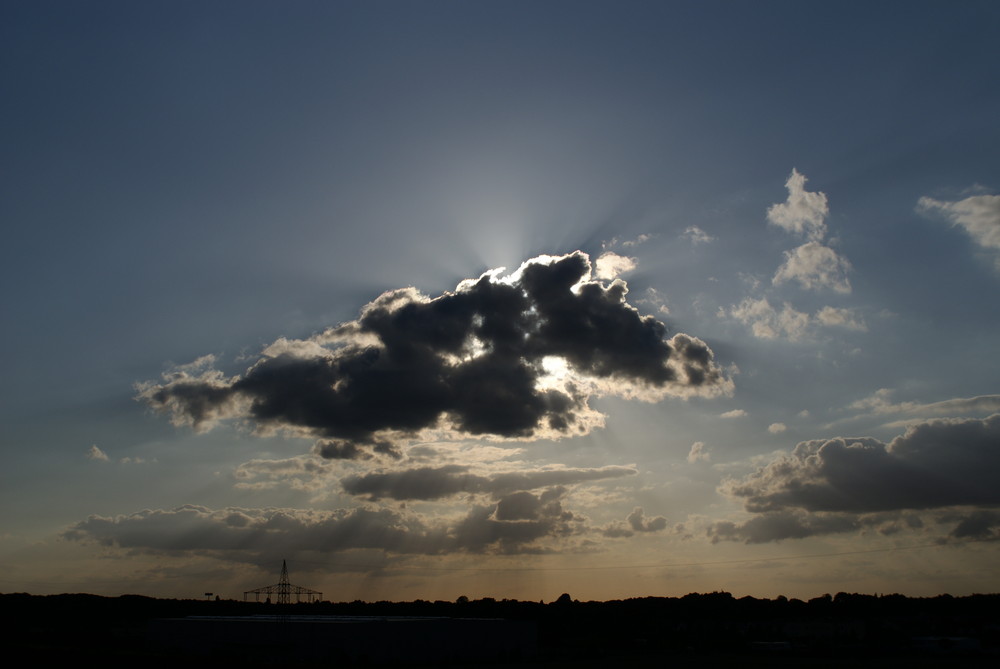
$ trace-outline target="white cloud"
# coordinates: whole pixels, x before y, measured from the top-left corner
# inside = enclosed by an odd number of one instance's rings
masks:
[[[772,434],[779,434],[784,432],[787,430],[787,426],[783,423],[779,422],[775,422],[768,426],[768,432]]]
[[[716,237],[710,235],[697,226],[688,226],[681,235],[681,238],[689,240],[694,245],[710,243],[710,242],[715,241]]]
[[[709,461],[711,457],[706,448],[704,442],[698,441],[693,443],[687,456],[687,461],[690,463],[705,462]]]
[[[738,306],[731,308],[731,315],[742,323],[749,325],[754,336],[763,339],[771,339],[786,338],[793,341],[798,340],[804,337],[810,324],[810,318],[808,314],[796,310],[786,302],[780,312],[770,305],[766,298],[756,299],[746,298]]]
[[[88,459],[106,462],[110,461],[108,455],[97,446],[92,444],[86,455]]]
[[[735,409],[721,414],[720,413],[720,417],[725,418],[733,418],[744,417],[748,415],[746,411],[742,409]]]
[[[877,415],[902,414],[932,416],[939,416],[976,413],[985,414],[1000,412],[1000,395],[989,395],[966,398],[954,398],[937,402],[923,403],[909,401],[896,403],[892,402],[893,389],[881,388],[871,395],[848,405],[848,408],[871,412]]]
[[[780,311],[773,307],[766,298],[755,299],[746,297],[739,305],[732,307],[728,313],[721,307],[718,314],[722,318],[728,315],[749,326],[754,336],[763,339],[786,339],[793,341],[804,339],[813,326],[836,327],[865,333],[868,328],[863,318],[852,309],[825,306],[813,316],[795,309],[788,303],[784,303]]]
[[[793,169],[786,182],[788,197],[785,203],[771,205],[767,212],[767,218],[770,223],[783,229],[788,232],[803,236],[811,240],[820,240],[825,236],[826,228],[824,221],[829,212],[827,197],[823,192],[809,192],[804,189],[806,177]]]
[[[795,282],[804,290],[830,289],[843,295],[852,291],[847,275],[851,270],[850,262],[821,241],[826,235],[825,218],[829,212],[825,194],[804,191],[805,177],[793,169],[786,185],[789,191],[788,200],[782,204],[776,204],[768,209],[768,222],[785,230],[807,238],[806,242],[791,250],[784,252],[784,260],[772,277],[772,285]],[[747,297],[738,305],[730,308],[728,313],[723,309],[718,310],[721,317],[728,315],[749,326],[756,337],[764,339],[787,339],[791,341],[803,339],[812,327],[835,327],[858,331],[867,331],[867,325],[862,317],[852,309],[825,306],[813,316],[796,309],[787,301],[779,311],[764,298]],[[750,285],[751,292],[761,293],[760,281],[752,275],[740,275],[742,280]]]
[[[811,290],[829,288],[840,293],[851,293],[851,287],[846,275],[852,268],[848,260],[837,254],[834,250],[815,241],[811,241],[793,250],[785,252],[785,260],[771,281],[776,285],[793,280],[798,282],[804,289]]]
[[[616,278],[622,274],[634,270],[637,266],[637,262],[635,258],[619,255],[613,252],[608,251],[599,256],[595,263],[595,274],[598,279],[611,280]]]
[[[825,306],[816,315],[817,321],[826,326],[843,328],[858,331],[868,331],[867,325],[862,317],[856,313],[854,309],[840,308]]]
[[[644,233],[632,240],[627,240],[622,242],[622,246],[627,247],[634,247],[645,243],[654,237],[652,234]]]
[[[936,211],[943,214],[952,224],[963,228],[979,246],[992,251],[1000,251],[1000,195],[976,195],[957,201],[951,202],[936,200],[929,197],[922,197],[918,202],[917,211],[928,212]],[[1000,269],[1000,255],[996,257],[997,268]]]

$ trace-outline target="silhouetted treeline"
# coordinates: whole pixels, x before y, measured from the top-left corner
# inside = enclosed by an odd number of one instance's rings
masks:
[[[871,657],[907,653],[922,655],[946,654],[993,658],[1000,649],[1000,594],[915,598],[898,595],[874,595],[839,593],[809,600],[736,598],[725,591],[676,597],[651,597],[606,601],[576,601],[566,594],[551,603],[488,598],[452,601],[370,602],[323,602],[282,605],[231,600],[171,600],[132,595],[113,597],[78,594],[39,596],[24,594],[0,594],[0,611],[4,628],[17,647],[75,657],[90,656],[96,647],[144,656],[143,628],[150,619],[195,616],[229,616],[274,615],[493,618],[533,621],[537,625],[539,653],[569,661],[635,654],[663,657],[695,653],[822,653],[832,656],[856,653]]]

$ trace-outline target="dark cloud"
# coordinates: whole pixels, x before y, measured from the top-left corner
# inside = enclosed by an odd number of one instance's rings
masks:
[[[926,525],[918,514],[913,512],[885,512],[866,514],[858,514],[846,512],[811,512],[796,509],[769,512],[755,515],[740,523],[729,521],[716,522],[709,525],[707,532],[713,543],[721,541],[742,541],[746,543],[762,543],[858,531],[873,531],[884,536],[891,536],[899,533],[922,530]]]
[[[625,519],[625,523],[617,521],[608,525],[601,529],[601,533],[606,537],[613,538],[631,537],[636,533],[644,533],[661,531],[665,529],[667,525],[666,517],[660,516],[652,518],[645,518],[643,507],[634,507]]]
[[[667,524],[666,518],[662,516],[658,516],[654,518],[644,518],[644,510],[640,507],[635,507],[631,513],[625,518],[632,529],[637,532],[651,532],[660,531],[666,528]]]
[[[434,555],[460,552],[483,553],[533,553],[556,550],[553,546],[540,544],[539,540],[564,538],[586,530],[585,519],[564,509],[559,498],[563,491],[557,488],[535,495],[528,493],[512,493],[492,505],[474,506],[465,517],[451,523],[428,524],[412,514],[388,509],[355,508],[350,510],[318,511],[294,509],[255,509],[233,508],[215,510],[190,504],[171,510],[145,510],[134,514],[111,517],[92,516],[68,528],[62,535],[67,540],[95,542],[124,549],[167,555],[206,554],[260,564],[273,564],[278,547],[285,556],[306,552],[333,553],[374,550],[396,555]]]
[[[865,512],[904,509],[926,509],[960,505],[999,505],[1000,498],[1000,413],[985,419],[941,419],[915,425],[887,444],[872,438],[839,438],[801,442],[790,455],[783,455],[741,480],[727,482],[722,488],[730,495],[744,499],[747,510],[758,513],[796,507],[810,511],[836,511]]]
[[[344,459],[348,460],[363,459],[370,459],[373,453],[387,456],[394,459],[400,459],[402,455],[393,443],[383,440],[375,440],[366,445],[371,451],[360,448],[357,443],[348,440],[338,439],[318,440],[313,449],[314,453],[326,459]]]
[[[467,516],[451,530],[450,534],[461,549],[468,552],[483,552],[491,548],[500,553],[519,553],[552,552],[551,550],[534,544],[535,540],[545,537],[566,537],[586,531],[585,519],[563,508],[560,498],[566,490],[557,486],[538,495],[523,491],[511,493],[500,498],[494,506],[475,506]]]
[[[515,491],[528,491],[546,487],[568,485],[589,481],[635,475],[637,471],[633,468],[614,466],[586,469],[560,469],[505,472],[483,475],[469,473],[469,467],[461,465],[446,465],[438,467],[425,467],[387,472],[379,472],[345,477],[342,481],[343,489],[351,495],[366,496],[372,500],[387,498],[402,500],[431,500],[462,493],[476,493],[494,495]]]
[[[942,520],[958,522],[950,534],[951,538],[960,539],[993,540],[1000,539],[1000,511],[980,509],[957,516],[947,517]]]
[[[209,553],[250,562],[273,562],[275,546],[290,554],[304,551],[335,552],[368,549],[375,549],[401,554],[435,554],[447,548],[449,541],[445,528],[430,528],[414,516],[406,516],[393,510],[360,508],[325,512],[290,509],[249,509],[233,508],[214,510],[199,506],[187,505],[171,510],[145,510],[134,514],[112,517],[93,516],[70,527],[62,536],[71,540],[98,542],[103,545],[163,554]]]
[[[542,503],[538,497],[528,491],[519,491],[505,496],[498,500],[493,518],[501,521],[524,520],[537,520],[542,512]]]
[[[850,531],[870,527],[885,535],[924,527],[923,520],[912,511],[936,509],[968,509],[938,518],[940,522],[956,523],[952,537],[988,537],[999,516],[988,508],[1000,506],[1000,413],[984,419],[940,419],[914,425],[887,444],[872,438],[839,438],[801,442],[790,455],[781,455],[743,479],[726,481],[720,489],[731,496],[744,499],[745,508],[756,515],[741,524],[725,522],[713,524],[708,531],[713,540],[744,540],[751,543]]]
[[[457,289],[431,300],[411,288],[387,292],[363,308],[359,318],[304,341],[277,340],[244,375],[227,378],[216,370],[179,369],[165,376],[163,382],[140,384],[138,397],[156,410],[170,414],[175,422],[206,430],[225,418],[244,419],[258,431],[281,430],[320,439],[315,451],[326,458],[358,458],[371,449],[396,457],[395,441],[431,428],[460,436],[490,435],[505,438],[555,437],[586,433],[602,418],[587,405],[592,393],[659,399],[666,396],[716,395],[731,392],[732,382],[724,377],[705,342],[680,333],[667,340],[666,326],[651,316],[643,316],[626,302],[627,286],[620,280],[607,283],[593,279],[589,257],[579,251],[562,257],[537,257],[506,278],[494,271],[461,283]],[[547,360],[561,359],[569,372],[561,376],[547,375]]]
[[[708,535],[714,544],[720,541],[743,541],[747,543],[761,543],[791,539],[805,538],[810,536],[855,531],[862,525],[852,514],[814,514],[798,511],[781,511],[757,515],[739,524],[728,521],[723,521],[712,524],[708,530]]]

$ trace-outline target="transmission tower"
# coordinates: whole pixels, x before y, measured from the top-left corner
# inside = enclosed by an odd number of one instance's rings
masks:
[[[246,602],[249,594],[254,594],[255,601],[259,602],[260,595],[276,595],[276,603],[281,604],[291,604],[291,596],[295,595],[295,603],[301,602],[304,596],[307,602],[322,600],[322,592],[290,584],[286,561],[283,560],[279,583],[244,592],[244,600]]]

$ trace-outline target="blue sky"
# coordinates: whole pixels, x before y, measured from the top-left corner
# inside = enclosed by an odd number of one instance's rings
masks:
[[[0,11],[4,244],[0,248],[2,305],[0,590],[186,596],[212,591],[232,595],[271,581],[284,557],[299,582],[338,599],[494,597],[605,598],[710,591],[808,597],[839,590],[920,595],[996,591],[996,539],[1000,534],[998,338],[1000,271],[999,9],[991,2],[545,2],[94,2],[7,2]],[[529,300],[512,321],[466,283],[498,268],[481,285]],[[523,347],[501,357],[501,340],[476,329],[491,321],[526,328]],[[544,305],[540,296],[562,267],[578,282]],[[357,376],[364,354],[393,364],[388,375]],[[324,369],[324,386],[302,386],[287,369]]]

